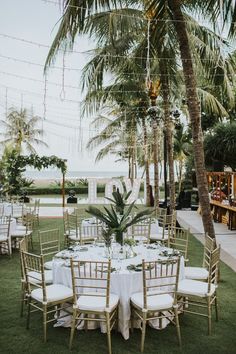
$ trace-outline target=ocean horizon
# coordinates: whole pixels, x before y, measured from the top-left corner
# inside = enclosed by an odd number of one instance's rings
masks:
[[[128,173],[127,171],[67,171],[66,176],[66,178],[76,179],[95,178],[103,178],[122,177],[127,177]],[[62,175],[60,171],[56,170],[47,170],[39,171],[36,170],[32,171],[25,171],[24,174],[25,178],[45,180],[50,179],[61,179]]]

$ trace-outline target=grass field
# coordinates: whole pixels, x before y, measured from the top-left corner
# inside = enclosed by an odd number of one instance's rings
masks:
[[[97,330],[76,333],[73,350],[69,351],[68,346],[70,329],[66,328],[54,328],[52,324],[48,324],[48,341],[45,345],[42,341],[42,316],[38,313],[32,314],[31,321],[31,326],[29,330],[25,330],[25,317],[20,318],[20,273],[19,254],[16,250],[10,260],[8,256],[0,255],[0,302],[1,306],[0,335],[0,353],[5,354],[17,354],[22,353],[39,354],[43,353],[54,354],[78,353],[89,354],[103,354],[107,353],[106,335]],[[175,327],[171,325],[161,331],[148,328],[146,336],[145,353],[149,354],[192,353],[232,354],[236,352],[236,274],[229,268],[221,262],[221,281],[219,285],[219,291],[220,319],[218,323],[213,319],[213,336],[207,336],[207,323],[205,319],[187,314],[180,316],[180,321],[183,344],[181,350],[178,346]],[[119,333],[113,332],[112,337],[113,354],[139,354],[140,332],[136,329],[126,342]],[[203,250],[201,244],[191,236],[189,248],[189,257],[191,265],[201,265]],[[40,229],[60,228],[62,234],[62,219],[45,219],[40,221]],[[37,240],[37,231],[34,235],[35,248],[38,249]]]

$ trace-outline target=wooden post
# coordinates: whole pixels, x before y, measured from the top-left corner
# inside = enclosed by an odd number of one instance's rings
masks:
[[[64,209],[65,205],[65,174],[63,171],[62,178],[62,206]]]

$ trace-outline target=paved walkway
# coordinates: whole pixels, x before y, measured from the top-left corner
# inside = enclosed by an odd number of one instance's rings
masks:
[[[221,260],[225,263],[236,272],[236,230],[228,230],[227,225],[219,223],[214,223],[215,230],[217,243],[221,245]],[[190,228],[191,233],[201,242],[204,243],[204,231],[201,216],[195,211],[191,211],[177,210],[177,218],[180,225],[185,228]]]

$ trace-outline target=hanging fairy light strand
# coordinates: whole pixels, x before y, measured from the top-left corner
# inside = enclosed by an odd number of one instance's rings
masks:
[[[146,88],[148,89],[150,84],[151,78],[150,73],[151,69],[150,64],[150,19],[148,20],[147,33],[147,50],[146,67],[146,81],[145,79],[146,84]]]

